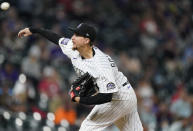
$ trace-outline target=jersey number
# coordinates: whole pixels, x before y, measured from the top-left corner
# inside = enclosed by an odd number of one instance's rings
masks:
[[[111,65],[111,67],[116,67],[116,65],[114,61],[109,57],[107,56],[109,61]]]

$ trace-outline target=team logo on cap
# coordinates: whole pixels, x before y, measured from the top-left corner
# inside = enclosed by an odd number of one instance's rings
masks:
[[[89,35],[87,32],[86,34],[87,38]]]

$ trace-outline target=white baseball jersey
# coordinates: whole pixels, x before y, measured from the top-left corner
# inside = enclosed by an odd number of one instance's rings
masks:
[[[96,105],[88,116],[84,121],[81,126],[80,131],[101,131],[113,123],[117,125],[120,129],[124,131],[128,131],[128,129],[132,131],[139,131],[143,130],[142,126],[137,110],[137,100],[134,91],[129,83],[126,84],[127,80],[123,73],[119,72],[117,67],[111,57],[104,53],[96,47],[93,47],[95,54],[92,58],[88,59],[83,59],[77,50],[72,50],[73,44],[71,39],[61,38],[59,41],[59,45],[65,55],[67,55],[71,60],[76,73],[79,75],[82,75],[87,72],[95,78],[97,86],[99,87],[99,93],[113,93],[112,101],[101,105]]]

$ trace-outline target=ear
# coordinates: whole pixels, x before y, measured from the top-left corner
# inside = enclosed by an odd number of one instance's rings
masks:
[[[90,43],[90,39],[89,38],[85,38],[85,43],[88,44]]]

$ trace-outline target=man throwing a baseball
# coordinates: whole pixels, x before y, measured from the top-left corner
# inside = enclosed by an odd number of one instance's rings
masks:
[[[102,131],[106,128],[114,124],[122,131],[142,131],[143,129],[139,116],[137,109],[137,101],[135,93],[132,87],[122,72],[119,72],[117,67],[111,57],[104,53],[99,49],[93,45],[93,43],[96,37],[96,31],[94,27],[90,25],[85,23],[81,23],[75,28],[69,28],[74,34],[70,39],[63,37],[48,30],[42,29],[32,28],[25,28],[18,33],[18,37],[29,36],[36,33],[46,38],[56,44],[59,45],[63,53],[69,57],[76,72],[80,77],[73,83],[71,89],[70,94],[72,101],[83,104],[90,105],[95,105],[95,106],[87,117],[83,122],[80,127],[80,131]],[[84,87],[85,83],[91,83],[89,87],[91,89],[98,89],[98,91],[93,94],[89,94],[88,92],[81,94],[80,90]],[[93,82],[86,82],[90,80]]]

